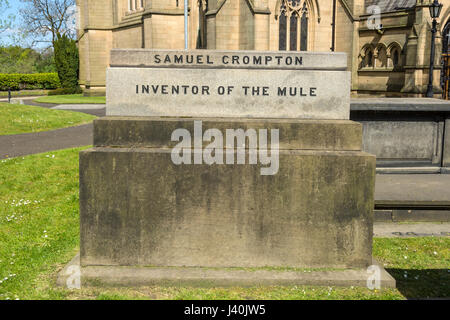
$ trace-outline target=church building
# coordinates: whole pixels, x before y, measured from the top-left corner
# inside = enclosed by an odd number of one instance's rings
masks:
[[[429,79],[431,36],[431,20],[429,7],[433,0],[189,0],[189,14],[188,23],[189,39],[188,44],[190,49],[233,50],[346,52],[348,56],[348,67],[352,75],[352,94],[360,96],[395,96],[422,97],[426,92]],[[184,33],[184,0],[76,0],[80,15],[80,26],[78,32],[78,40],[80,56],[80,84],[87,95],[104,94],[106,82],[106,69],[109,64],[109,51],[114,48],[183,49],[185,44]],[[434,90],[436,97],[440,97],[445,79],[443,75],[442,54],[447,54],[450,34],[450,0],[438,0],[443,4],[436,35],[436,49],[434,79]]]

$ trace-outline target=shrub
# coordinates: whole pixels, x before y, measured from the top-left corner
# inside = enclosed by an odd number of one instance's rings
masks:
[[[76,41],[69,38],[65,35],[59,36],[57,40],[54,43],[54,47],[55,63],[58,74],[61,84],[62,88],[78,88],[79,62],[79,58],[78,49],[76,45]]]
[[[74,88],[61,88],[50,91],[48,93],[49,96],[60,95],[80,94],[83,93],[82,89],[78,86]]]
[[[0,74],[0,91],[7,91],[9,88],[14,91],[21,90],[46,89],[55,89],[60,87],[60,83],[57,73],[41,73],[39,74]]]

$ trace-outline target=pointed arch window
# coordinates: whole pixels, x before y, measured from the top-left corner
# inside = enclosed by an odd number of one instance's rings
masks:
[[[389,54],[390,52],[389,61],[389,67],[393,68],[394,70],[402,68],[402,50],[399,44],[393,43],[388,48]]]
[[[379,69],[382,68],[387,68],[388,64],[388,60],[387,51],[385,46],[381,44],[381,45],[378,46],[374,55],[375,60],[375,64],[374,67]]]
[[[285,7],[283,2],[279,18],[279,50],[286,50],[287,46],[286,47],[287,35],[287,19]]]
[[[207,47],[207,30],[206,17],[206,13],[208,10],[208,1],[206,0],[199,0],[197,1],[198,9],[198,18],[199,16],[198,25],[198,31],[197,38],[196,49],[206,49]]]
[[[400,58],[399,52],[398,50],[394,50],[393,55],[393,67],[396,68],[399,66]]]
[[[300,50],[303,51],[307,51],[308,49],[307,42],[308,44],[308,11],[306,5],[306,3],[305,2],[302,11],[303,12],[301,20],[301,35]]]
[[[305,0],[281,0],[279,16],[279,50],[302,51],[308,51],[308,25],[309,21],[307,4]]]
[[[291,51],[296,51],[297,49],[297,43],[298,31],[297,33],[298,20],[297,13],[293,12],[295,13],[291,14],[290,21],[290,43],[289,47]]]
[[[373,53],[372,49],[368,48],[370,49],[367,49],[366,60],[366,67],[373,67],[374,63],[373,65]]]

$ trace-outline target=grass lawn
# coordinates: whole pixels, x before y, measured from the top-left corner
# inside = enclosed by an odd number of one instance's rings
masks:
[[[78,148],[0,161],[0,299],[109,299],[394,299],[436,297],[450,297],[450,238],[374,239],[374,254],[385,266],[397,280],[398,289],[386,289],[375,291],[363,288],[313,287],[301,286],[212,289],[161,287],[107,289],[103,288],[88,288],[80,290],[69,290],[58,288],[54,285],[57,273],[75,255],[79,247],[78,164],[78,152],[83,148]]]
[[[83,124],[92,121],[95,117],[87,114],[69,111],[45,109],[45,108],[15,104],[0,103],[0,135],[9,135],[36,132],[52,130],[67,127]]]
[[[92,97],[86,97],[81,94],[76,94],[72,95],[62,95],[50,96],[40,97],[34,100],[36,102],[42,103],[65,104],[106,104],[106,97],[102,96],[96,97],[98,96]]]

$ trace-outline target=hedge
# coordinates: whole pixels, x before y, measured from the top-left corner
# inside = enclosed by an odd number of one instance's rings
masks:
[[[48,92],[48,96],[60,95],[64,95],[79,94],[83,93],[82,89],[78,86],[79,87],[71,88],[59,88]]]
[[[57,73],[42,73],[38,74],[0,74],[0,91],[7,91],[9,87],[13,91],[21,90],[44,89],[55,89],[60,87],[60,82]]]

